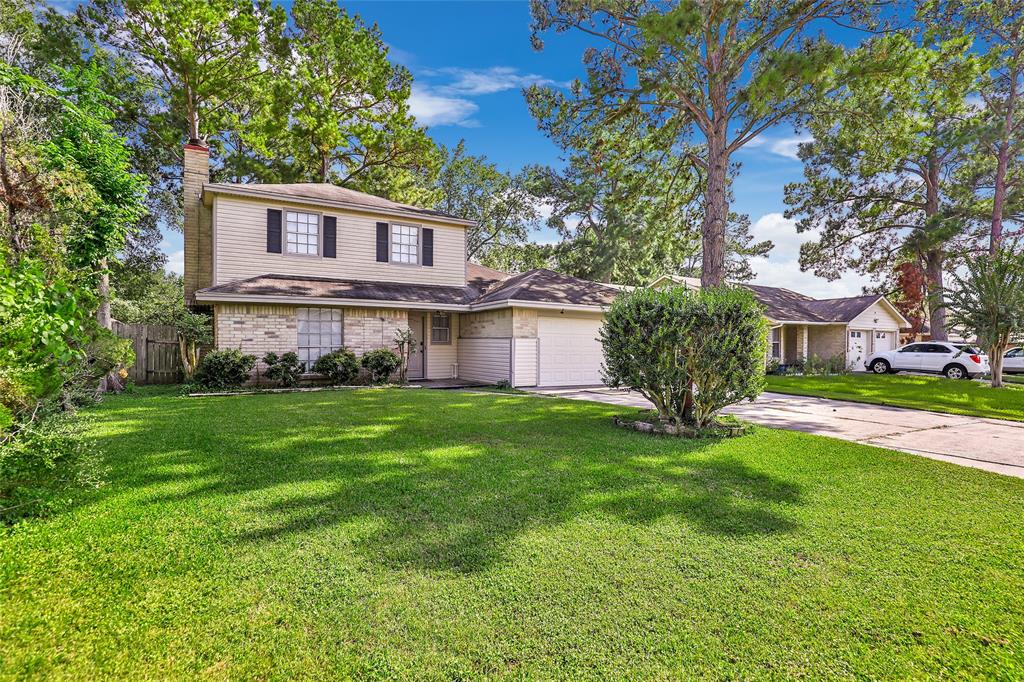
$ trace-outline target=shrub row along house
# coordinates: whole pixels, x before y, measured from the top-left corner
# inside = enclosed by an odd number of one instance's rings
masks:
[[[308,368],[321,355],[343,346],[359,354],[378,348],[394,348],[395,332],[408,327],[415,335],[408,370],[409,379],[452,379],[491,383],[507,381],[516,386],[600,385],[602,356],[598,333],[605,310],[620,292],[618,287],[571,277],[541,268],[512,276],[465,261],[465,231],[473,222],[327,184],[234,184],[209,182],[209,151],[201,145],[185,145],[184,190],[185,293],[187,304],[212,308],[216,348],[236,348],[261,358],[267,352],[295,351]],[[749,287],[767,308],[773,324],[772,353],[783,362],[816,354],[826,358],[845,351],[850,364],[894,339],[904,319],[882,296],[816,301],[782,289]],[[675,281],[663,278],[657,286]]]

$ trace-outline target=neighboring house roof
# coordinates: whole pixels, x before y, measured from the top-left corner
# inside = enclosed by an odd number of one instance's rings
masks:
[[[754,297],[766,308],[766,317],[777,322],[830,323],[849,323],[876,302],[882,301],[896,319],[902,324],[907,324],[906,318],[883,296],[877,294],[827,299],[816,299],[784,288],[747,284],[740,284],[753,293]],[[654,281],[653,286],[668,281],[682,284],[692,288],[699,288],[699,280],[674,276],[663,276]]]
[[[611,304],[619,290],[609,286],[572,277],[544,269],[532,270],[515,276],[467,262],[467,283],[465,287],[427,285],[272,274],[268,274],[206,288],[197,292],[197,299],[205,301],[246,301],[293,302],[297,299],[311,299],[362,302],[375,302],[417,307],[486,308],[517,304],[598,309]]]
[[[203,190],[208,192],[276,199],[280,201],[296,201],[363,210],[386,215],[397,215],[439,220],[448,223],[463,225],[475,225],[474,221],[464,219],[439,211],[417,207],[327,183],[292,183],[284,184],[232,183],[206,183]]]

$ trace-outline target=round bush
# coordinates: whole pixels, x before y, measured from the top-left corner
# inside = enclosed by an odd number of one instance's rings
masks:
[[[605,360],[605,381],[613,387],[626,387],[639,392],[655,405],[661,419],[678,424],[688,423],[701,428],[709,424],[721,408],[747,399],[752,400],[763,390],[769,326],[761,308],[748,290],[728,287],[708,288],[695,292],[675,287],[663,289],[640,289],[619,297],[608,312],[601,334]]]
[[[397,354],[390,350],[385,348],[380,348],[366,353],[362,356],[361,361],[362,366],[370,372],[373,383],[386,383],[393,374],[397,371],[401,364],[401,360]]]
[[[237,387],[249,380],[256,361],[255,355],[244,354],[238,349],[215,350],[206,354],[201,361],[194,375],[196,383],[205,388],[217,389]]]
[[[343,348],[324,355],[317,359],[312,368],[313,372],[324,375],[329,378],[332,384],[340,385],[351,384],[358,374],[359,370],[359,362],[352,351]]]

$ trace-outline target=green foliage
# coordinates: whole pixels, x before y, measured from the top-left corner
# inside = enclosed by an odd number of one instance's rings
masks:
[[[251,373],[257,360],[254,355],[244,354],[238,349],[226,349],[212,351],[206,354],[199,363],[194,375],[195,382],[204,389],[226,389],[240,386],[251,379]]]
[[[281,387],[292,387],[296,385],[301,375],[305,370],[305,365],[299,361],[298,356],[295,352],[289,351],[279,356],[274,352],[268,352],[261,360],[267,368],[263,374],[268,378],[277,382]]]
[[[376,384],[383,384],[388,382],[393,374],[400,368],[401,360],[397,354],[385,347],[365,352],[361,358],[361,365],[370,373],[372,382]]]
[[[345,347],[319,357],[312,367],[313,372],[326,376],[333,385],[350,385],[358,375],[360,364],[354,353]]]
[[[743,289],[706,288],[693,292],[680,287],[661,289],[640,289],[619,297],[608,312],[601,334],[605,358],[605,377],[609,385],[638,391],[653,403],[662,419],[676,424],[689,423],[701,428],[710,424],[720,409],[745,399],[752,400],[763,390],[768,325],[762,310],[748,291]]]
[[[69,491],[74,488],[99,487],[103,481],[104,472],[98,452],[83,436],[89,421],[80,414],[64,411],[52,404],[47,404],[38,409],[33,419],[25,420],[13,431],[0,430],[0,523],[8,524],[27,516],[56,511],[69,501]]]
[[[819,375],[824,376],[848,374],[849,370],[846,364],[845,357],[842,353],[827,358],[823,358],[813,353],[804,363],[803,370],[803,374],[808,375]]]
[[[1024,339],[1024,253],[1004,248],[991,255],[985,255],[968,260],[963,273],[954,273],[952,287],[947,291],[946,300],[947,314],[953,325],[961,328],[966,336],[975,337],[988,354],[992,370],[992,386],[1002,386],[1002,358],[1011,343]]]

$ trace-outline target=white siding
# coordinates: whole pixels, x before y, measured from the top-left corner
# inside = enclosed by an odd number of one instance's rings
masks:
[[[534,338],[513,338],[513,386],[537,386],[538,350],[538,340]]]
[[[876,302],[852,320],[849,324],[849,328],[854,329],[898,330],[900,325],[899,320],[891,313],[886,305],[880,302]]]
[[[450,313],[451,334],[451,344],[435,344],[431,342],[430,315],[427,315],[426,340],[428,345],[426,358],[427,362],[426,379],[441,379],[452,378],[452,366],[458,362],[459,328],[459,315],[455,313]]]
[[[502,380],[510,380],[510,362],[511,340],[507,338],[460,338],[457,350],[459,365],[459,377],[463,379],[492,383]]]
[[[337,216],[337,258],[270,253],[266,252],[266,210],[272,208],[314,211],[308,206],[217,195],[214,202],[215,240],[214,251],[214,285],[266,274],[277,274],[457,286],[465,285],[465,228],[427,221],[409,219],[396,222],[432,228],[434,232],[434,265],[430,267],[376,262],[376,222],[386,222],[381,217],[329,208],[319,212],[323,215]]]

